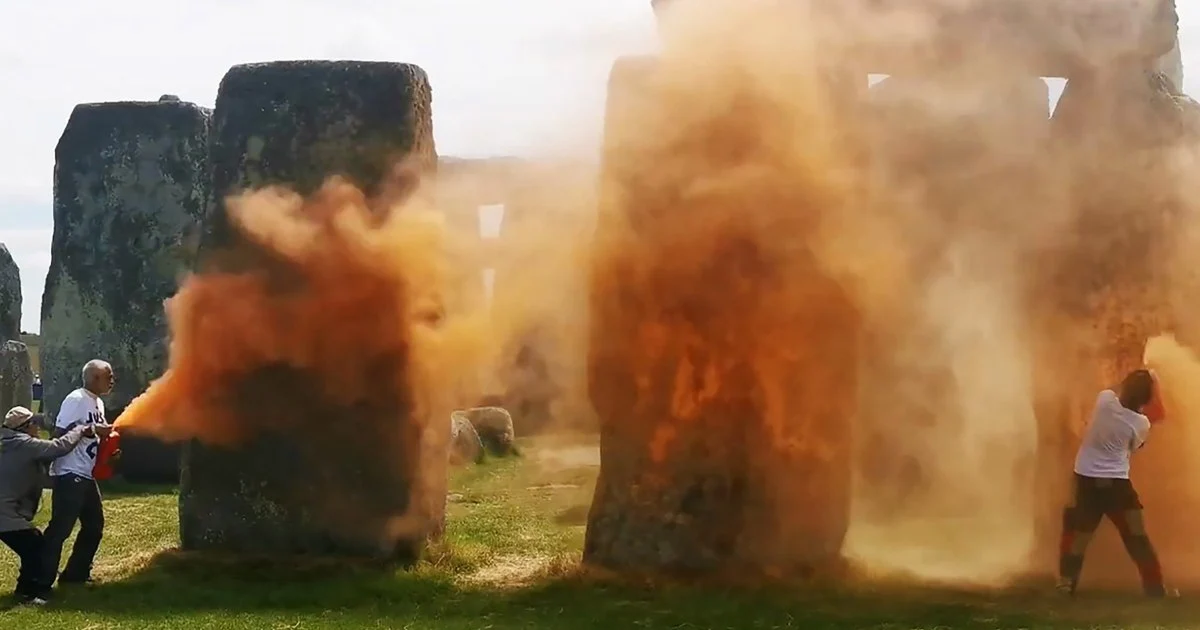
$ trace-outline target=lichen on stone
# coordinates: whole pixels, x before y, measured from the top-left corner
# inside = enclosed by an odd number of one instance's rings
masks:
[[[0,342],[20,339],[20,324],[22,316],[22,294],[19,268],[5,245],[0,242]]]
[[[79,370],[88,359],[101,358],[113,364],[118,382],[107,402],[111,408],[122,408],[165,369],[166,329],[162,301],[171,296],[196,247],[186,237],[196,234],[207,203],[207,154],[208,112],[193,104],[167,99],[153,102],[83,104],[75,107],[57,146],[54,185],[54,233],[51,249],[51,263],[42,300],[42,372],[47,410],[53,412],[64,396],[79,385]]]

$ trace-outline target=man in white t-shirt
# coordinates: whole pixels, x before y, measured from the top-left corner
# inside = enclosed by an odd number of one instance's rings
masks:
[[[104,515],[101,494],[92,474],[100,445],[98,437],[83,438],[77,448],[53,462],[50,468],[52,483],[51,518],[44,534],[44,584],[52,585],[57,577],[59,584],[84,584],[90,582],[93,561],[102,539],[104,526]],[[82,387],[71,392],[64,400],[59,410],[55,425],[55,436],[65,434],[78,426],[109,426],[101,397],[111,392],[114,381],[113,368],[106,362],[92,359],[82,369]],[[78,521],[80,528],[71,553],[61,575],[57,575],[64,545]]]
[[[1167,596],[1159,561],[1145,529],[1142,504],[1130,480],[1130,457],[1145,444],[1152,422],[1143,411],[1156,397],[1154,376],[1147,370],[1140,369],[1127,374],[1118,391],[1104,390],[1098,395],[1092,415],[1074,465],[1074,495],[1072,504],[1064,510],[1058,587],[1061,592],[1073,594],[1077,587],[1086,549],[1101,520],[1106,516],[1116,526],[1128,553],[1137,565],[1146,594],[1155,597]]]

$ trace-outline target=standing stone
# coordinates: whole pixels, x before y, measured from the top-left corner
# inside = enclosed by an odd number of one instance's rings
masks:
[[[580,258],[592,233],[595,203],[594,192],[598,172],[565,164],[551,167],[531,162],[519,173],[515,173],[506,203],[502,230],[495,250],[493,312],[519,323],[506,330],[498,371],[505,407],[512,413],[518,436],[529,436],[552,430],[589,428],[583,387],[585,368],[581,359],[585,352],[587,266]]]
[[[555,419],[553,415],[553,405],[561,389],[556,377],[561,380],[563,368],[553,369],[546,356],[554,350],[549,325],[537,322],[526,335],[515,335],[510,342],[510,348],[500,369],[500,378],[504,391],[502,406],[512,413],[514,424],[521,436],[537,435],[551,426]],[[503,287],[507,287],[512,283],[506,283]]]
[[[1099,390],[1116,386],[1127,372],[1142,366],[1145,343],[1150,337],[1170,332],[1195,349],[1200,333],[1194,324],[1195,296],[1200,286],[1190,254],[1196,250],[1194,204],[1180,197],[1181,183],[1193,174],[1179,171],[1175,151],[1200,139],[1200,107],[1160,74],[1135,68],[1070,78],[1053,119],[1059,158],[1069,169],[1074,202],[1071,219],[1056,246],[1041,253],[1038,293],[1038,363],[1041,489],[1040,540],[1044,558],[1053,558],[1061,525],[1060,514],[1071,493],[1068,473]],[[1194,457],[1188,449],[1189,422],[1181,421],[1155,427],[1145,449],[1134,460],[1132,476],[1147,511],[1147,525],[1169,581],[1200,581],[1193,535],[1200,523],[1189,508],[1200,496],[1189,480],[1195,478]],[[1101,528],[1085,563],[1084,582],[1137,583],[1123,548],[1108,528]]]
[[[177,442],[164,442],[151,435],[125,429],[121,439],[121,456],[115,463],[115,470],[124,482],[135,484],[174,485],[180,481],[180,463],[181,445]],[[125,408],[116,408],[106,407],[106,417],[111,422],[118,422]]]
[[[214,112],[211,153],[214,205],[205,225],[205,245],[226,244],[235,238],[221,205],[225,197],[243,190],[283,184],[305,196],[317,189],[329,176],[343,175],[370,197],[384,192],[398,163],[408,160],[423,170],[435,171],[437,161],[432,131],[432,96],[425,71],[414,65],[377,62],[298,61],[240,65],[230,69],[221,82]]]
[[[288,434],[262,434],[232,449],[190,442],[184,448],[180,503],[180,528],[183,549],[264,553],[328,553],[383,556],[415,561],[427,537],[438,530],[444,517],[446,456],[422,452],[421,431],[408,405],[392,400],[411,400],[407,392],[389,392],[380,384],[380,400],[349,402],[327,399],[305,383],[307,375],[295,369],[262,369],[235,388],[254,392],[234,414],[255,415],[262,404],[293,416],[297,427],[336,427],[329,440],[306,430]],[[211,146],[214,204],[208,217],[203,247],[204,269],[287,271],[261,262],[253,247],[234,233],[220,202],[243,190],[273,184],[285,185],[307,195],[328,177],[341,174],[369,194],[388,194],[395,165],[406,159],[422,170],[436,165],[432,132],[431,91],[426,73],[417,66],[391,63],[301,61],[234,66],[221,81],[214,112]],[[382,384],[406,367],[386,358],[379,372]],[[412,514],[416,518],[397,531],[395,517]],[[417,488],[426,488],[442,497],[418,496]],[[438,426],[449,436],[449,425],[439,421]]]
[[[683,572],[802,570],[837,557],[846,531],[849,511],[850,431],[856,388],[858,316],[851,300],[803,248],[781,248],[745,217],[744,208],[774,209],[771,225],[802,243],[823,192],[791,188],[792,172],[750,187],[696,193],[682,203],[679,188],[726,171],[745,155],[760,155],[773,110],[759,110],[757,94],[746,92],[735,115],[719,114],[691,123],[696,132],[669,144],[655,125],[672,125],[669,100],[662,100],[656,59],[618,60],[610,80],[598,253],[592,268],[588,389],[601,426],[601,469],[587,525],[584,562],[617,570]],[[671,170],[680,151],[702,170],[683,175]],[[695,217],[719,218],[719,229]],[[764,121],[762,130],[745,121]]]
[[[112,363],[117,379],[114,391],[105,401],[111,408],[122,408],[166,368],[167,345],[163,301],[175,292],[178,277],[190,264],[207,200],[207,143],[209,112],[193,103],[175,102],[124,102],[77,105],[56,147],[54,179],[54,228],[50,265],[41,307],[41,370],[47,415],[55,413],[64,396],[80,385],[80,369],[89,359],[100,358]]]
[[[886,546],[885,556],[899,548],[919,549],[937,565],[935,558],[1022,570],[1033,539],[1030,462],[1036,448],[1027,359],[1024,355],[1023,251],[1046,227],[1047,186],[1039,157],[1045,150],[1048,128],[1047,85],[1038,77],[982,71],[969,59],[920,74],[889,77],[868,90],[866,116],[871,163],[868,207],[905,248],[903,297],[869,320],[857,427],[856,523],[846,552],[868,563]],[[989,538],[990,547],[950,536],[931,542],[930,531],[941,518]],[[985,497],[963,479],[984,478],[999,475]]]
[[[11,340],[20,340],[20,325],[22,314],[22,295],[19,269],[6,246],[0,242],[0,342]]]
[[[30,409],[32,405],[32,394],[33,374],[30,362],[30,356],[26,344],[13,340],[9,340],[0,345],[0,412],[5,412],[15,406],[22,406]]]
[[[1158,28],[1155,32],[1161,35],[1161,39],[1166,40],[1173,39],[1173,45],[1170,51],[1158,58],[1153,70],[1161,74],[1169,80],[1176,92],[1182,93],[1184,84],[1184,70],[1178,24],[1177,0],[1162,0],[1159,4],[1160,11],[1157,22]]]
[[[1176,41],[1175,47],[1166,55],[1159,59],[1156,65],[1156,71],[1169,79],[1174,89],[1179,92],[1182,92],[1184,87],[1184,69],[1180,44]]]

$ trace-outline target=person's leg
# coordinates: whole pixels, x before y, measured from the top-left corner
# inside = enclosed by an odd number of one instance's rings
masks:
[[[33,527],[28,529],[0,533],[0,540],[18,555],[20,562],[20,567],[15,592],[18,597],[27,598],[44,596],[47,589],[43,587],[42,572],[43,538],[41,532]]]
[[[85,488],[79,518],[79,532],[74,544],[73,550],[59,579],[59,583],[84,583],[90,580],[94,559],[102,540],[105,521],[102,500],[97,483],[93,480],[85,480],[81,485]]]
[[[86,479],[73,475],[63,475],[53,478],[50,521],[45,531],[41,580],[44,585],[49,587],[55,582],[61,561],[63,547],[73,530],[86,501]]]
[[[1103,516],[1103,511],[1097,508],[1096,489],[1090,485],[1089,480],[1077,477],[1075,482],[1074,501],[1063,512],[1062,534],[1060,542],[1058,590],[1073,594],[1077,589],[1086,550]]]
[[[1134,561],[1141,577],[1143,588],[1147,595],[1160,597],[1166,594],[1161,566],[1145,527],[1143,507],[1131,483],[1125,482],[1116,489],[1114,506],[1106,512],[1108,517],[1117,528],[1127,552]]]

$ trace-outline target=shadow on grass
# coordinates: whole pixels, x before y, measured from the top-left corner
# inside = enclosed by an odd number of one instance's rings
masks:
[[[1146,624],[1192,626],[1200,610],[1186,602],[1152,603],[1130,596],[1085,596],[1073,601],[1029,591],[994,594],[899,588],[844,589],[817,585],[763,588],[621,583],[573,575],[522,588],[463,587],[448,573],[425,566],[407,572],[373,564],[321,559],[283,562],[267,559],[224,559],[169,552],[158,555],[146,569],[131,578],[85,590],[63,592],[55,608],[147,622],[198,613],[253,614],[282,611],[292,615],[339,615],[372,626],[379,620],[410,620],[449,627],[540,628],[734,628],[827,627],[832,628],[899,627],[1011,628]]]
[[[104,496],[113,498],[122,497],[145,497],[178,494],[178,484],[137,484],[128,482],[117,477],[100,483],[101,491]]]

